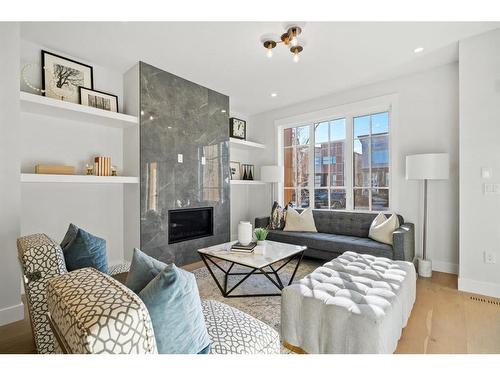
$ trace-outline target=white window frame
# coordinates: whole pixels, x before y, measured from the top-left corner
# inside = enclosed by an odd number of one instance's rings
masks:
[[[394,203],[397,196],[397,188],[394,183],[394,172],[399,166],[394,157],[397,149],[395,132],[397,131],[398,107],[398,94],[392,94],[350,103],[280,119],[275,121],[276,146],[276,158],[278,165],[283,166],[284,129],[308,125],[310,126],[310,139],[314,139],[314,124],[341,118],[346,118],[346,137],[344,174],[346,194],[346,208],[339,211],[366,212],[379,212],[367,210],[354,210],[353,183],[353,118],[368,115],[389,111],[389,207],[384,213],[395,209]],[[310,155],[309,166],[310,170],[309,177],[310,196],[309,197],[310,207],[314,209],[314,142],[310,142]],[[278,200],[283,205],[284,194],[283,196],[284,183],[278,183]]]

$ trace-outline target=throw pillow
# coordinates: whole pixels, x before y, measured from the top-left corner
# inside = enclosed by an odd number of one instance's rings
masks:
[[[208,353],[210,342],[205,322],[197,286],[195,278],[193,274],[178,268],[174,264],[170,264],[152,280],[138,294],[148,309],[151,319],[159,354],[201,354]]]
[[[287,208],[282,208],[277,201],[273,203],[270,220],[269,229],[274,230],[283,230],[283,229],[285,225],[285,220],[286,212]]]
[[[379,213],[375,218],[372,223],[370,227],[369,234],[369,238],[373,239],[376,241],[390,245],[393,245],[393,233],[400,225],[399,220],[396,214],[392,214],[388,219],[383,213]]]
[[[70,224],[61,246],[65,260],[67,270],[71,271],[87,267],[92,267],[104,273],[108,273],[108,267],[106,249],[106,241],[103,239],[89,233],[73,224]]]
[[[135,247],[132,260],[125,285],[137,294],[152,280],[161,272],[166,268],[166,264],[148,255],[136,248]]]
[[[304,210],[299,214],[293,207],[289,207],[287,211],[286,222],[283,231],[296,231],[313,232],[317,232],[315,224],[313,215],[312,208],[308,208]]]

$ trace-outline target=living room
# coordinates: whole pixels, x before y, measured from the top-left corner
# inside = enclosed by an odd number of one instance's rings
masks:
[[[84,23],[66,15],[34,17],[16,14],[0,22],[2,44],[0,109],[2,165],[0,295],[0,354],[32,354],[36,365],[36,354],[134,353],[165,354],[271,354],[285,362],[296,354],[419,354],[491,354],[500,354],[500,251],[497,247],[500,161],[496,155],[500,69],[500,22],[491,13],[442,18],[441,8],[430,8],[431,18],[394,14],[393,19],[347,16],[345,20],[331,20],[316,11],[305,17],[278,12],[239,21],[231,11],[221,17],[179,15],[178,19],[153,19],[126,13]]]

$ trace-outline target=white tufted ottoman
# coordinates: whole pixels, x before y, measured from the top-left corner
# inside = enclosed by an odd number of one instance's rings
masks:
[[[394,353],[401,334],[402,328],[406,326],[416,295],[416,272],[412,263],[350,252],[344,254],[318,268],[312,273],[296,283],[285,288],[282,292],[281,323],[282,339],[289,348],[310,353]]]

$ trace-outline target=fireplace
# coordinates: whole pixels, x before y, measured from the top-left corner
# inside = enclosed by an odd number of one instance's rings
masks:
[[[205,207],[203,208],[183,209],[169,210],[168,215],[168,243],[170,244],[204,237],[213,236],[213,207]]]

